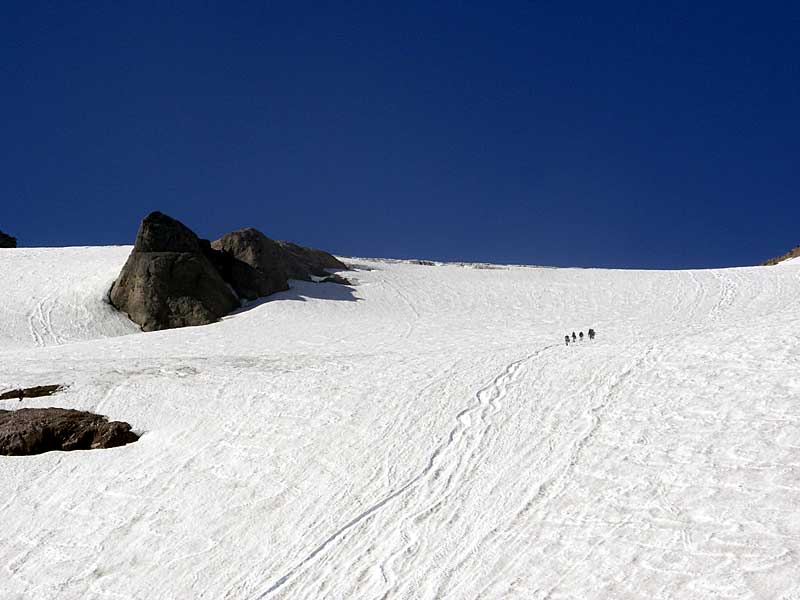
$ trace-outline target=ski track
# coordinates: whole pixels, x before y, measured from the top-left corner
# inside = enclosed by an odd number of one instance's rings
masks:
[[[478,391],[475,397],[475,403],[461,410],[455,417],[456,425],[450,432],[445,443],[436,447],[428,458],[427,463],[420,473],[410,481],[346,523],[315,548],[293,568],[278,579],[262,593],[255,594],[254,598],[267,598],[287,583],[290,579],[330,545],[355,526],[407,492],[415,492],[417,488],[425,484],[427,479],[440,477],[439,465],[447,460],[446,454],[450,448],[457,445],[468,429],[472,428],[473,424],[470,414],[478,412],[480,421],[485,423],[489,413],[500,411],[498,403],[504,392],[508,380],[512,378],[522,364],[531,360],[543,352],[556,346],[552,345],[539,350],[528,356],[511,363],[485,387]],[[485,430],[478,426],[478,435],[475,444],[479,444]],[[445,487],[446,490],[451,484],[451,478]]]
[[[0,297],[0,386],[68,383],[67,391],[18,406],[60,406],[91,410],[129,422],[144,435],[137,444],[101,452],[51,453],[35,457],[0,457],[0,570],[0,598],[298,598],[450,599],[475,598],[567,599],[792,598],[800,568],[800,404],[800,261],[775,267],[658,272],[539,268],[359,259],[353,301],[336,299],[316,284],[293,282],[294,289],[207,327],[140,335],[102,300],[130,248],[73,248],[1,252],[0,265],[8,281],[20,281]],[[563,346],[564,332],[598,330],[598,339]]]

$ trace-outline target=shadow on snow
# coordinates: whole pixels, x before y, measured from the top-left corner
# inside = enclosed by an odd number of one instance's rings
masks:
[[[362,300],[355,295],[355,290],[353,286],[327,282],[311,282],[299,280],[289,280],[290,290],[275,293],[268,296],[249,301],[240,308],[231,312],[228,316],[238,315],[270,302],[287,301],[300,301],[304,302],[310,299],[356,302]]]

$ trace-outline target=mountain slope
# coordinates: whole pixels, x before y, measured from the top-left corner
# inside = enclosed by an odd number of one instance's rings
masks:
[[[8,281],[18,281],[4,294],[0,386],[68,382],[69,392],[23,405],[54,405],[91,410],[128,422],[145,435],[136,444],[111,450],[0,459],[0,562],[6,566],[0,597],[127,598],[778,598],[795,589],[800,551],[800,374],[800,264],[703,271],[623,271],[511,267],[491,269],[356,259],[355,288],[293,281],[293,289],[206,327],[138,334],[102,303],[102,296],[129,249],[87,248],[2,253],[0,265]],[[37,337],[28,326],[42,297],[53,299],[49,319]],[[598,339],[564,347],[563,335],[595,327]]]
[[[783,255],[776,257],[770,259],[762,264],[769,266],[778,264],[785,261],[800,257],[800,244]]]
[[[0,251],[0,276],[4,282],[0,300],[0,351],[49,346],[102,337],[122,335],[138,332],[139,328],[107,303],[106,296],[131,250],[129,246],[100,248],[41,248],[7,249]]]

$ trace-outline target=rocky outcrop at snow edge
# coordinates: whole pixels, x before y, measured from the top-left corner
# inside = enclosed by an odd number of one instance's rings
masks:
[[[108,295],[112,305],[124,312],[145,331],[151,331],[213,323],[239,306],[241,300],[251,300],[289,289],[288,278],[309,280],[330,276],[329,270],[346,270],[347,266],[327,252],[290,243],[272,240],[256,229],[248,228],[229,233],[212,243],[202,239],[180,222],[160,212],[153,212],[144,218],[138,231],[134,248]],[[336,283],[347,283],[344,279],[327,279]]]
[[[16,238],[5,233],[0,230],[0,248],[16,248],[17,244]]]
[[[131,426],[127,423],[116,421],[109,422],[106,417],[88,412],[53,407],[40,409],[26,408],[12,411],[0,410],[0,455],[21,456],[33,455],[56,450],[67,451],[117,447],[137,441],[140,437],[131,430]]]
[[[800,245],[798,245],[785,254],[777,257],[772,258],[764,262],[763,265],[769,266],[778,264],[786,260],[795,258],[800,257]]]

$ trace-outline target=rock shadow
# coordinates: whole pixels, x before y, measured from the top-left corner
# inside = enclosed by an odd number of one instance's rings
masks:
[[[329,282],[311,282],[299,280],[290,280],[290,290],[276,293],[248,302],[238,309],[231,312],[228,316],[238,315],[258,307],[266,303],[286,301],[299,301],[304,302],[310,299],[343,302],[357,302],[363,300],[355,295],[356,290],[355,286]]]

